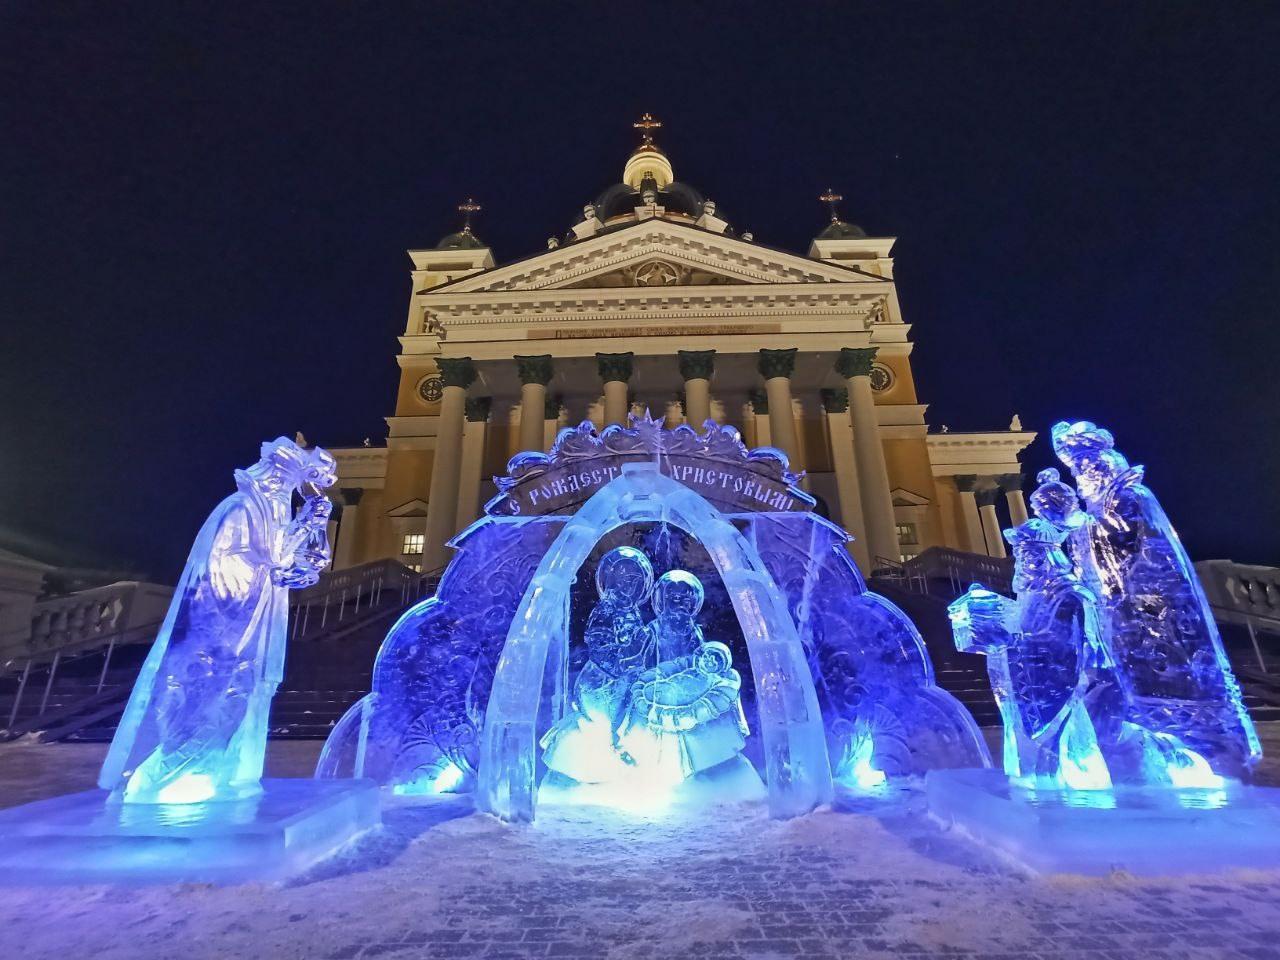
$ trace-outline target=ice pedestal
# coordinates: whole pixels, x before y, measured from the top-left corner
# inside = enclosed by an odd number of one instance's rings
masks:
[[[990,769],[930,770],[925,781],[929,812],[939,821],[959,827],[970,836],[1040,873],[1106,874],[1116,869],[1147,876],[1206,873],[1239,868],[1280,868],[1280,789],[1252,787],[1230,781],[1221,789],[1182,789],[1117,786],[1110,790],[1086,791],[1023,788],[1011,783],[1001,771]]]
[[[326,856],[357,835],[381,823],[378,786],[371,780],[267,779],[260,796],[238,801],[186,804],[110,803],[108,791],[94,790],[44,800],[0,812],[0,883],[134,883],[187,881],[221,883],[276,880],[298,872]]]

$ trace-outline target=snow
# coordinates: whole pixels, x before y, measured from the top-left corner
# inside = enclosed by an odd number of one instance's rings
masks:
[[[955,956],[1038,958],[1280,958],[1280,873],[1243,873],[1176,880],[1029,878],[930,822],[916,789],[888,789],[874,797],[842,796],[833,807],[790,821],[770,820],[762,805],[721,806],[663,816],[547,805],[535,825],[509,825],[472,812],[467,798],[419,799],[386,797],[385,826],[290,883],[219,888],[195,885],[139,888],[0,888],[0,931],[24,960],[47,958],[199,958],[512,957],[646,958],[651,957],[912,957]],[[0,748],[0,807],[91,786],[105,750],[99,745],[14,743]],[[272,741],[266,761],[268,776],[306,776],[316,759],[319,742]],[[1280,724],[1262,724],[1263,739],[1280,755]],[[1263,782],[1280,783],[1280,761],[1262,770]]]

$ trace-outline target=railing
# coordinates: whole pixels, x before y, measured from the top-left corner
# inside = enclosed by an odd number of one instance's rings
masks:
[[[930,593],[930,580],[948,580],[952,597],[960,595],[974,582],[979,582],[991,590],[1007,594],[1012,591],[1013,562],[1006,558],[996,558],[943,547],[930,547],[918,555],[898,565],[901,569],[901,576],[908,585],[926,595]]]
[[[420,573],[393,559],[385,559],[323,574],[319,582],[311,587],[291,593],[291,638],[295,640],[314,635],[361,612],[383,604],[389,592],[397,596],[400,607],[422,597],[444,569]]]
[[[1248,633],[1260,668],[1265,674],[1268,670],[1258,638],[1258,632],[1280,633],[1280,568],[1257,565],[1240,564],[1229,560],[1210,560],[1196,563],[1195,568],[1215,617],[1219,622],[1245,626]]]
[[[172,587],[140,581],[120,581],[115,583],[37,602],[33,607],[30,632],[24,637],[11,636],[0,650],[0,657],[10,663],[47,662],[55,657],[92,650],[120,642],[122,635],[131,634],[144,625],[152,627],[163,619],[172,595]]]
[[[872,577],[878,579],[892,581],[912,591],[927,595],[929,591],[927,581],[923,575],[908,568],[906,563],[877,555],[873,562]]]
[[[12,733],[24,699],[37,689],[42,689],[36,718],[45,716],[59,670],[92,668],[97,677],[92,697],[102,695],[116,649],[127,645],[149,643],[153,640],[163,621],[157,620],[150,623],[132,626],[109,635],[97,636],[72,646],[54,650],[49,658],[38,656],[9,660],[0,666],[0,675],[9,674],[16,677],[16,686],[3,730]],[[100,658],[100,669],[96,664]]]

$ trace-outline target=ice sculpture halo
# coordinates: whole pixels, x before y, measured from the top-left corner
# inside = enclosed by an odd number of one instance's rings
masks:
[[[755,669],[757,701],[764,747],[770,810],[776,816],[790,816],[809,811],[832,797],[831,771],[815,688],[800,638],[777,588],[757,553],[739,532],[696,492],[660,473],[653,463],[630,463],[571,517],[540,563],[515,615],[495,674],[483,731],[477,802],[481,808],[508,820],[532,820],[536,804],[536,725],[547,659],[567,655],[570,588],[576,574],[599,539],[623,524],[647,521],[668,523],[697,536],[713,560],[729,594]]]

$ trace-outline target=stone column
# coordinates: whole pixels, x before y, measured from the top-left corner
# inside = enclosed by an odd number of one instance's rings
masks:
[[[768,417],[769,413],[768,397],[764,390],[758,389],[748,390],[748,401],[752,410],[752,443],[754,447],[771,446],[771,440]]]
[[[522,384],[519,434],[519,451],[544,451],[544,408],[547,386],[553,374],[552,355],[523,356],[517,355],[515,359],[517,366],[517,372]]]
[[[678,355],[680,372],[685,382],[684,405],[686,422],[701,433],[707,420],[711,419],[710,395],[709,387],[714,368],[715,350],[697,351],[679,350]]]
[[[547,397],[544,403],[543,415],[544,421],[544,433],[543,438],[544,450],[549,450],[555,439],[558,432],[558,423],[563,402],[563,398],[558,395]]]
[[[985,554],[988,553],[975,494],[978,479],[976,475],[956,475],[954,479],[959,495],[966,550],[974,553]]]
[[[793,470],[799,469],[800,455],[793,411],[790,379],[794,369],[797,348],[783,349],[763,349],[759,351],[758,370],[765,382],[765,390],[768,404],[771,445],[784,451],[788,456]]]
[[[423,564],[423,572],[433,572],[444,566],[450,557],[447,542],[456,531],[460,478],[460,464],[465,412],[466,389],[476,380],[476,371],[471,359],[465,358],[441,358],[437,360],[444,385],[439,416],[428,503]]]
[[[871,560],[867,545],[861,494],[853,445],[853,437],[848,411],[848,391],[844,389],[823,389],[820,394],[827,419],[831,449],[843,525],[854,538],[848,549],[865,577],[870,575]]]
[[[996,504],[1000,491],[997,486],[981,488],[974,493],[981,519],[982,530],[988,555],[992,557],[1002,558],[1007,556],[1004,541],[1001,535],[1001,527],[996,508]]]
[[[628,391],[628,382],[633,372],[634,353],[630,352],[613,354],[601,353],[596,354],[599,375],[603,383],[604,393],[604,417],[605,425],[616,424],[627,426],[627,414],[629,410]]]
[[[487,424],[492,404],[492,397],[467,397],[465,403],[465,421],[463,437],[456,528],[461,531],[480,516],[480,493],[487,436]]]
[[[877,556],[897,562],[901,556],[886,461],[880,435],[870,377],[876,348],[843,348],[836,362],[836,370],[846,380],[857,470],[862,496],[864,520],[867,532],[867,546],[873,563]]]
[[[364,492],[363,488],[343,488],[338,491],[342,500],[342,506],[338,530],[338,538],[334,548],[332,569],[337,570],[344,569],[353,565],[356,548],[358,513],[359,505]]]
[[[998,477],[997,482],[1000,490],[1004,493],[1008,507],[1012,526],[1017,526],[1028,521],[1028,512],[1022,488],[1023,479],[1021,474],[1006,474]]]

